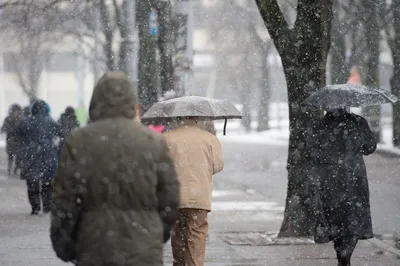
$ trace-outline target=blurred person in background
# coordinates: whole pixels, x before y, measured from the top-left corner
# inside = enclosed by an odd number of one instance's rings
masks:
[[[70,135],[73,130],[80,127],[80,124],[78,120],[75,111],[76,110],[72,107],[67,107],[63,114],[61,114],[61,116],[58,122],[60,126],[61,132],[61,136],[59,144],[58,153],[59,154],[60,154],[65,142],[65,139]]]
[[[24,107],[22,113],[23,117],[29,117],[31,115],[31,111],[29,106],[25,106],[27,107]]]
[[[17,104],[13,104],[9,109],[9,114],[6,118],[1,129],[6,135],[6,150],[8,157],[8,165],[7,169],[9,177],[12,173],[17,174],[18,170],[20,167],[18,156],[19,151],[21,144],[20,139],[16,133],[17,126],[21,118],[22,112],[21,106]],[[14,170],[12,169],[14,164]]]
[[[26,180],[28,191],[28,197],[31,207],[31,215],[38,215],[43,203],[43,212],[46,213],[50,211],[51,203],[51,196],[52,190],[51,185],[51,181],[54,176],[57,165],[57,155],[54,143],[54,137],[61,137],[61,131],[59,126],[50,116],[50,109],[48,104],[42,100],[36,100],[31,107],[31,115],[23,120],[19,124],[16,131],[19,137],[25,140],[26,144],[24,153],[23,166],[21,173],[22,178]]]
[[[24,163],[27,158],[27,152],[28,138],[24,136],[19,136],[20,146],[18,155],[17,159],[18,158],[21,171],[20,175],[20,179],[23,180],[25,179],[23,175],[22,174],[22,170],[24,167]],[[27,118],[31,116],[31,111],[29,106],[27,106],[22,109],[22,116],[19,122],[20,123],[24,123],[24,122]]]

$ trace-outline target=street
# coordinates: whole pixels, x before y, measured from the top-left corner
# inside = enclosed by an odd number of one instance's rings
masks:
[[[335,255],[332,245],[315,245],[307,240],[291,240],[293,245],[287,245],[289,242],[275,242],[275,237],[282,221],[286,189],[286,172],[285,168],[287,144],[278,138],[265,143],[252,143],[242,140],[221,137],[225,156],[225,171],[214,177],[213,210],[209,215],[210,225],[206,259],[206,265],[245,265],[297,265],[301,266],[312,265],[336,265]],[[0,218],[0,265],[10,265],[17,266],[28,265],[33,266],[62,265],[52,251],[49,239],[49,216],[30,217],[24,182],[17,179],[8,180],[5,176],[5,164],[3,159],[0,170]],[[377,235],[400,235],[400,194],[399,159],[374,155],[366,159],[369,173],[374,229]],[[370,241],[361,241],[357,247],[353,258],[355,266],[368,265],[400,265],[400,256]],[[165,249],[165,265],[173,265],[169,243]],[[3,153],[0,158],[5,159]]]

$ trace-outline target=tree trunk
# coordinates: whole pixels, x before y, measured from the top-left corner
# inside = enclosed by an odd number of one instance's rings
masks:
[[[319,19],[306,16],[297,18],[305,21],[299,24],[297,32],[295,47],[298,47],[292,57],[283,53],[282,61],[288,86],[289,116],[289,126],[290,132],[287,171],[288,169],[288,177],[287,198],[284,219],[279,234],[280,237],[310,237],[314,235],[316,202],[317,182],[310,173],[312,167],[310,154],[313,141],[313,130],[318,122],[320,115],[320,111],[311,107],[305,107],[303,103],[309,95],[325,85],[326,77],[326,62],[329,49],[330,36],[327,32],[330,28],[324,29],[321,18],[329,24],[329,17],[321,15]],[[310,6],[304,5],[304,8],[318,8],[315,3]],[[314,29],[306,35],[303,33],[312,28]],[[321,14],[323,8],[319,7]]]
[[[367,52],[368,58],[366,64],[365,86],[379,87],[379,75],[380,37],[380,29],[378,21],[378,7],[379,1],[373,0],[365,0],[364,3],[365,15],[363,16],[365,19],[364,23],[365,29]],[[380,106],[374,106],[370,107],[364,108],[363,112],[367,119],[370,123],[371,129],[375,134],[378,140],[380,137]]]
[[[265,51],[262,54],[262,64],[261,62],[262,72],[263,77],[260,81],[260,89],[261,91],[259,107],[258,112],[258,124],[257,131],[264,131],[270,129],[269,122],[269,106],[271,87],[270,89],[269,75],[268,60],[268,56],[270,51],[270,47],[266,47]]]
[[[289,117],[289,123],[290,135],[289,140],[288,163],[287,167],[288,173],[287,197],[284,218],[279,235],[281,237],[308,237],[313,236],[315,224],[315,196],[317,189],[317,183],[311,176],[309,172],[312,166],[310,162],[310,147],[313,142],[313,136],[312,132],[315,124],[319,119],[320,111],[313,108],[305,107],[301,107],[302,103],[310,93],[316,90],[316,88],[323,86],[320,79],[323,74],[319,68],[319,62],[314,62],[306,67],[304,66],[300,67],[296,64],[292,64],[301,58],[296,57],[294,61],[282,58],[284,70],[288,85]],[[308,53],[316,53],[311,48]],[[308,87],[310,83],[315,85],[315,87]]]
[[[325,84],[326,76],[326,62],[330,44],[330,35],[332,16],[332,0],[315,1],[297,0],[297,18],[293,29],[289,28],[276,1],[268,0],[256,0],[264,21],[280,55],[287,83],[289,107],[289,128],[290,132],[287,169],[288,173],[288,179],[287,196],[283,222],[278,237],[309,237],[314,235],[316,202],[315,197],[317,190],[317,184],[310,173],[312,165],[310,158],[313,139],[313,129],[319,120],[320,111],[315,108],[304,106],[303,103],[311,93],[317,90]]]
[[[398,47],[396,50],[396,57],[394,54],[393,59],[393,75],[391,79],[391,83],[392,93],[398,97],[400,98],[400,44],[400,40],[398,40]],[[400,147],[400,103],[398,102],[394,104],[393,104],[392,108],[393,124],[393,142],[396,147]]]
[[[247,132],[251,131],[251,125],[252,121],[251,112],[251,107],[249,91],[248,92],[247,88],[238,88],[240,93],[240,95],[242,102],[243,107],[242,112],[242,124]]]
[[[29,82],[29,94],[28,96],[31,102],[35,101],[37,98],[38,84],[39,86],[40,77],[42,73],[43,67],[39,62],[33,62],[32,60],[32,64],[29,68],[28,78]],[[36,58],[36,60],[40,60],[42,59]],[[40,55],[36,56],[39,57]]]
[[[152,4],[148,1],[137,1],[137,19],[139,30],[139,74],[138,87],[140,104],[141,104],[142,113],[145,113],[158,99],[157,78],[156,45],[157,40],[155,36],[151,36],[149,32],[149,15],[152,9]]]
[[[340,11],[340,5],[339,1],[334,1],[334,9],[338,11],[334,15],[332,22],[331,39],[331,47],[330,51],[331,55],[331,72],[332,84],[343,84],[347,82],[349,75],[349,71],[348,66],[346,63],[346,48],[345,39],[346,35],[343,34],[344,27],[343,26],[343,22],[339,19],[340,14],[339,9]]]
[[[110,15],[110,13],[107,7],[106,0],[100,0],[99,5],[100,19],[102,27],[102,31],[104,34],[105,39],[105,43],[103,46],[104,53],[106,58],[106,64],[107,68],[109,71],[113,71],[116,69],[115,62],[115,56],[113,50],[113,32],[111,20]]]
[[[174,88],[174,72],[172,56],[173,56],[173,39],[172,10],[172,6],[170,0],[165,1],[158,1],[156,7],[157,7],[158,17],[159,31],[158,46],[160,53],[160,74],[161,92],[163,96],[167,91],[172,91]]]
[[[393,75],[391,79],[391,86],[393,94],[400,98],[400,0],[393,0],[393,18],[394,38],[391,43],[391,47],[393,59]],[[400,102],[396,102],[398,103],[393,104],[393,141],[395,146],[398,147],[400,146]]]

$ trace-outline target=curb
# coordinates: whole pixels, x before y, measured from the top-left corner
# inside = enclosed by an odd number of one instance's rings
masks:
[[[312,239],[306,238],[277,238],[278,232],[276,231],[269,231],[267,232],[225,232],[221,234],[218,234],[218,238],[228,245],[233,246],[256,246],[293,245],[291,246],[300,245],[317,245]],[[388,244],[377,238],[373,238],[365,240],[373,245],[386,251],[397,256],[400,260],[400,250],[395,248]]]
[[[367,241],[376,246],[383,249],[388,252],[398,256],[400,259],[400,250],[397,249],[382,241],[376,238],[371,238],[373,239],[368,239]]]

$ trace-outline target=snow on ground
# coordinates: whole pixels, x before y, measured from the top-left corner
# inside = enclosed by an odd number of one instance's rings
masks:
[[[226,134],[225,136],[222,134],[224,122],[216,121],[215,124],[216,131],[217,130],[219,139],[223,142],[230,142],[251,143],[270,144],[283,145],[287,145],[288,139],[289,138],[288,121],[286,120],[281,121],[275,120],[270,121],[271,129],[266,131],[260,132],[254,131],[246,132],[243,128],[240,120],[229,120],[227,126]],[[257,122],[252,122],[252,128],[257,128]]]
[[[217,135],[222,142],[229,142],[252,143],[266,144],[281,145],[287,145],[289,136],[289,130],[282,130],[272,129],[267,131],[261,132],[248,132],[250,133],[242,132],[231,132],[227,131],[226,135],[224,137],[221,132]]]
[[[224,122],[216,121],[215,123],[215,127],[218,133],[218,136],[222,142],[229,142],[252,143],[266,144],[287,145],[289,136],[288,121],[286,120],[274,120],[270,121],[271,130],[260,132],[254,131],[246,132],[243,128],[240,120],[229,120],[227,126],[226,136],[223,136],[222,131]],[[382,123],[381,142],[378,146],[379,150],[388,152],[392,154],[400,155],[400,149],[393,146],[393,135],[391,123]],[[253,121],[252,128],[257,128],[257,122]]]
[[[388,144],[383,143],[379,144],[378,145],[378,149],[382,151],[389,152],[387,153],[398,155],[400,156],[400,148],[394,147],[392,143]]]

